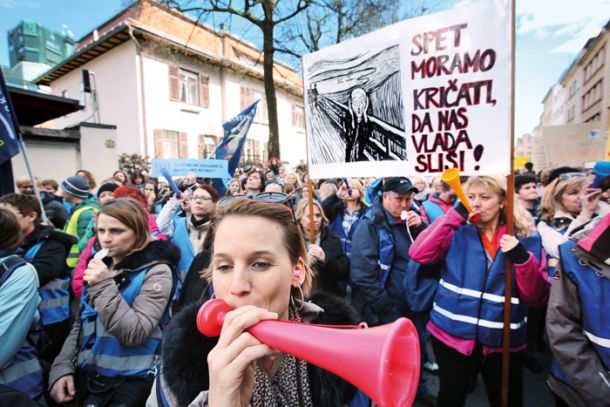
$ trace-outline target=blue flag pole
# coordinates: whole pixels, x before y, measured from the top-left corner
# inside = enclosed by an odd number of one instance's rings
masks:
[[[10,103],[10,98],[6,89],[4,78],[0,69],[0,176],[0,195],[3,195],[14,192],[14,182],[13,178],[11,158],[19,153],[18,136],[17,130],[14,127],[14,120],[12,114],[12,107]]]
[[[252,122],[253,122],[259,100],[258,100],[237,115],[223,124],[224,134],[223,140],[216,148],[214,154],[216,159],[228,160],[228,172],[230,177],[233,176],[241,157],[243,151],[243,147]],[[227,188],[222,179],[214,179],[213,186],[219,193],[222,197],[226,194]]]
[[[11,184],[6,193],[14,192],[14,182],[12,174],[12,169],[11,158],[16,155],[21,151],[23,155],[27,171],[31,181],[34,193],[38,200],[41,211],[42,223],[49,223],[42,202],[37,184],[32,172],[24,142],[21,134],[17,116],[7,89],[4,77],[0,69],[0,140],[2,143],[0,153],[0,159],[2,163],[0,170],[3,179],[7,178]],[[3,182],[0,188],[8,186]],[[0,195],[5,194],[1,190]],[[5,146],[7,149],[6,153],[4,150]]]

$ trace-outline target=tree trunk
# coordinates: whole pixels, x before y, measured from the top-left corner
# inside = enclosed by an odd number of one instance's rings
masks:
[[[264,85],[267,105],[269,128],[268,157],[275,157],[280,158],[279,141],[279,126],[277,108],[277,103],[273,72],[274,44],[274,25],[273,21],[266,21],[261,27],[263,32],[264,72]]]

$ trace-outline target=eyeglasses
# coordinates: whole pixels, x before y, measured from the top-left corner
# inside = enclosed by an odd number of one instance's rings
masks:
[[[559,179],[563,181],[568,180],[574,178],[586,177],[587,175],[586,173],[582,172],[566,172],[568,173],[563,173],[559,175]]]
[[[210,197],[206,196],[192,196],[191,199],[193,201],[202,202],[214,200]]]

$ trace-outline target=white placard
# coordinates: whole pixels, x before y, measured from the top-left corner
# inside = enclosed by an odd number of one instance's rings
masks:
[[[329,47],[303,57],[306,114],[310,174],[313,179],[352,176],[383,176],[435,174],[457,166],[464,175],[483,174],[507,175],[510,171],[511,19],[510,0],[483,0],[478,3],[439,13],[407,20],[360,37]]]

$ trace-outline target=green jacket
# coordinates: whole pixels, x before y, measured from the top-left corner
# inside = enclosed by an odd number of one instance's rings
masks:
[[[83,201],[74,207],[64,229],[68,233],[72,234],[79,239],[85,235],[87,228],[92,220],[94,215],[100,208],[99,204],[96,198],[92,196]],[[77,218],[73,219],[76,214]],[[75,226],[73,222],[77,222]],[[73,234],[75,230],[77,234]]]
[[[99,203],[95,197],[90,197],[74,207],[70,216],[64,227],[65,232],[74,236],[79,240],[86,236],[88,225],[92,222],[94,214],[99,210]],[[68,266],[73,269],[78,261],[78,257],[81,250],[78,243],[75,243],[71,249],[67,261]]]

